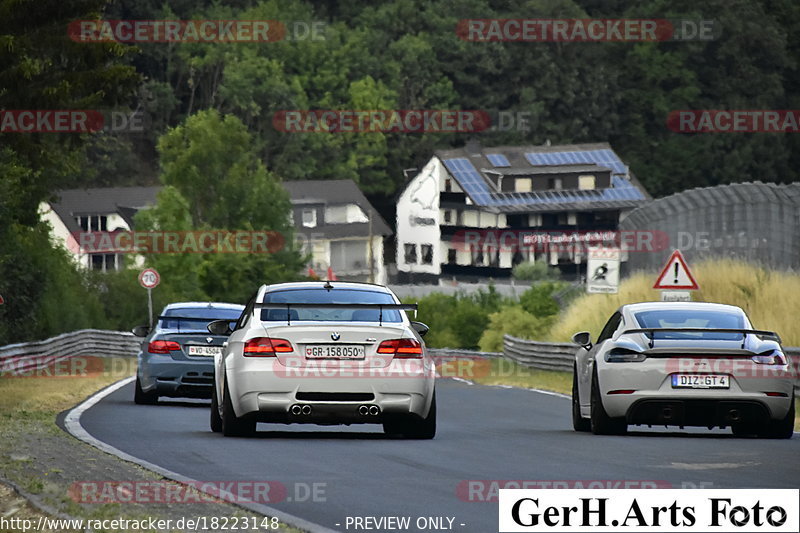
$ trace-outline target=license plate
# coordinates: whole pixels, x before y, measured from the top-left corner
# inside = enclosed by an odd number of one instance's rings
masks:
[[[357,345],[307,345],[305,349],[306,358],[314,358],[357,359],[361,359],[365,358],[365,347]]]
[[[730,376],[726,375],[706,374],[675,374],[671,376],[673,388],[711,389],[728,389],[730,385]]]
[[[196,356],[212,356],[222,353],[222,347],[218,346],[188,346],[188,354]]]

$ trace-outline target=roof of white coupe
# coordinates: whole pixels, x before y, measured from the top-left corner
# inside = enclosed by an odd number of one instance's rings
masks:
[[[745,313],[740,307],[726,304],[706,302],[663,302],[657,301],[655,302],[642,302],[624,305],[620,308],[628,311],[634,313],[642,311],[646,311],[667,309],[674,310],[715,310],[723,312]]]

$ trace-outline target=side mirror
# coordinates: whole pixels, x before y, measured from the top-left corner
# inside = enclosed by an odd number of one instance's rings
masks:
[[[591,334],[587,331],[584,331],[576,333],[572,336],[572,342],[582,347],[587,350],[591,349],[592,345],[591,338]]]
[[[421,322],[415,321],[411,321],[411,326],[420,336],[424,337],[430,328],[425,324]]]
[[[131,331],[135,336],[140,337],[145,337],[149,334],[150,330],[149,326],[144,325],[140,325],[133,328]]]
[[[217,335],[229,335],[232,331],[230,327],[230,320],[216,320],[208,323],[207,328],[210,333]]]

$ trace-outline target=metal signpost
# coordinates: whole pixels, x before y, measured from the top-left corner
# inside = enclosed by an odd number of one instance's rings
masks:
[[[138,278],[140,285],[147,290],[148,300],[149,324],[151,331],[153,327],[153,316],[152,293],[152,289],[156,287],[160,282],[160,276],[156,270],[152,268],[148,268],[141,271]]]

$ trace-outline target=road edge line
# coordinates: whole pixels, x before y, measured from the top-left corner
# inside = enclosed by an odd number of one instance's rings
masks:
[[[135,380],[135,376],[131,376],[115,383],[97,392],[66,412],[63,421],[65,430],[76,439],[127,462],[131,462],[171,480],[185,484],[194,483],[193,488],[215,497],[210,490],[202,490],[202,486],[199,481],[162,467],[131,455],[90,435],[80,423],[82,414],[108,396]],[[239,502],[223,502],[263,515],[277,518],[288,525],[313,533],[338,533],[337,531],[263,504]]]

